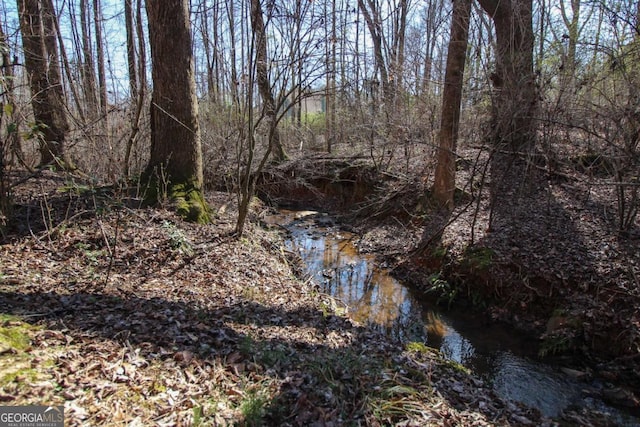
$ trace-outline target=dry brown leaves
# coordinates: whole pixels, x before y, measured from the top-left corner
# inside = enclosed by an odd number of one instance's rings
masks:
[[[184,223],[167,210],[135,208],[133,202],[112,189],[103,194],[91,188],[79,188],[51,173],[17,194],[19,220],[8,240],[0,246],[0,310],[36,327],[30,330],[28,349],[3,351],[0,357],[15,366],[3,368],[0,395],[3,404],[64,404],[67,425],[222,425],[406,425],[524,425],[539,421],[537,415],[501,402],[469,376],[453,370],[435,354],[407,354],[369,329],[318,309],[327,296],[317,294],[311,285],[295,278],[291,266],[278,248],[279,235],[250,225],[245,239],[233,238],[233,209],[218,209],[229,204],[229,195],[213,194],[210,201],[220,212],[213,225],[203,226]]]

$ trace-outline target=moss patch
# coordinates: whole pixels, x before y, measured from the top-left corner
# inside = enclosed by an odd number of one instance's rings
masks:
[[[410,342],[406,344],[405,349],[410,353],[419,353],[432,354],[439,355],[440,351],[421,342]]]
[[[151,174],[144,175],[141,180],[144,185],[144,204],[150,206],[157,205],[170,204],[176,211],[178,215],[188,221],[203,224],[211,223],[211,209],[207,203],[200,187],[192,180],[186,180],[178,182],[169,182],[163,174]]]
[[[169,198],[175,205],[178,215],[187,220],[196,223],[205,224],[210,222],[210,209],[206,202],[202,191],[191,183],[180,183],[169,186]]]
[[[31,335],[40,329],[39,327],[23,322],[17,317],[4,314],[0,314],[0,389],[9,395],[23,389],[28,389],[31,383],[46,378],[41,369],[51,366],[53,362],[49,359],[35,353],[31,347]]]
[[[14,351],[13,352],[23,351],[29,347],[30,343],[30,339],[28,334],[28,330],[36,328],[28,324],[21,322],[17,317],[4,314],[0,314],[0,352]]]
[[[463,263],[473,270],[487,270],[491,265],[493,259],[494,253],[492,249],[484,247],[472,247],[465,250],[464,256]]]

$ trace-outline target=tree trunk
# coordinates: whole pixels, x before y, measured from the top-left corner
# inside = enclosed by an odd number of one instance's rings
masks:
[[[571,0],[571,18],[568,17],[564,0],[560,0],[560,9],[563,21],[567,29],[568,45],[566,53],[563,73],[565,81],[563,83],[567,85],[571,84],[575,76],[577,46],[580,29],[579,25],[580,21],[580,16],[581,0]]]
[[[409,4],[408,0],[400,0],[399,5],[399,10],[396,14],[396,18],[397,22],[396,29],[393,35],[394,41],[394,52],[392,56],[393,60],[392,64],[393,80],[395,89],[394,92],[396,96],[394,100],[394,111],[398,111],[397,104],[398,96],[403,89],[404,85],[405,50],[405,45],[407,26],[407,16],[409,12]]]
[[[324,2],[325,12],[325,64],[326,68],[325,73],[325,129],[326,149],[328,153],[332,153],[334,141],[336,134],[336,84],[335,86],[336,48],[337,39],[336,36],[336,7],[335,0],[331,0],[331,11],[327,10],[329,2]]]
[[[425,37],[424,49],[425,59],[420,91],[421,89],[422,98],[431,96],[431,86],[433,63],[433,56],[435,52],[436,45],[439,37],[438,33],[439,29],[439,15],[443,9],[442,0],[439,0],[435,2],[431,2],[426,6],[425,29],[426,36]]]
[[[25,68],[29,75],[30,87],[32,94],[32,106],[36,125],[41,135],[40,144],[41,166],[50,165],[65,168],[71,167],[65,157],[65,140],[69,127],[65,113],[64,96],[62,86],[54,21],[55,17],[51,0],[17,0],[25,59]]]
[[[92,45],[91,41],[90,20],[90,16],[88,5],[88,0],[80,0],[80,10],[82,41],[83,62],[81,66],[81,72],[85,102],[89,118],[92,121],[96,119],[98,109],[96,93],[96,79]]]
[[[489,222],[489,229],[502,227],[527,217],[533,201],[543,197],[539,192],[548,190],[538,168],[532,166],[536,139],[535,134],[535,116],[537,108],[537,94],[533,64],[534,38],[532,24],[532,0],[478,0],[482,7],[493,18],[496,35],[495,70],[491,77],[494,86],[492,120],[490,139],[494,150],[491,160],[491,212]]]
[[[137,96],[138,90],[138,85],[136,61],[135,48],[134,16],[133,13],[132,0],[124,0],[125,24],[126,35],[127,57],[129,84],[130,99],[133,103]]]
[[[152,0],[147,0],[146,5],[148,18],[152,65],[153,92],[150,111],[151,119],[151,150],[149,163],[144,174],[150,185],[147,199],[152,202],[160,202],[165,196],[175,203],[179,214],[189,220],[199,222],[209,222],[208,209],[202,193],[203,177],[202,155],[195,82],[188,0],[167,0],[160,2]]]
[[[225,4],[227,11],[229,34],[229,41],[230,47],[229,51],[230,61],[230,76],[231,78],[229,90],[231,94],[231,102],[238,112],[239,108],[239,100],[240,82],[238,77],[236,52],[237,46],[237,40],[235,28],[236,27],[234,7],[234,3],[225,2]]]
[[[138,0],[136,6],[136,19],[134,19],[133,4],[133,0],[125,0],[125,16],[127,36],[127,47],[128,69],[130,81],[130,91],[131,113],[130,112],[131,131],[126,144],[123,169],[124,176],[128,179],[130,172],[130,164],[131,154],[137,138],[140,129],[139,125],[144,103],[146,64],[144,46],[144,37],[141,19],[141,0]],[[138,56],[136,62],[136,36],[138,39]]]
[[[479,0],[480,5],[494,20],[496,35],[496,51],[495,70],[491,77],[495,91],[493,106],[492,141],[501,150],[508,150],[514,153],[530,153],[535,144],[534,120],[537,104],[537,95],[533,65],[533,57],[534,37],[532,25],[532,0]]]
[[[453,210],[455,189],[456,151],[462,94],[471,9],[471,0],[454,0],[451,29],[445,75],[441,122],[437,160],[433,190],[433,197],[439,205],[449,210]]]
[[[98,75],[99,97],[99,101],[101,113],[105,122],[105,130],[109,127],[106,123],[107,117],[107,109],[108,103],[106,81],[106,73],[104,49],[104,40],[102,34],[102,12],[100,2],[100,0],[93,0],[94,21],[96,45]]]
[[[0,70],[0,90],[5,96],[0,96],[0,100],[6,96],[6,104],[0,102],[0,123],[2,123],[2,117],[6,115],[8,121],[3,125],[7,128],[6,142],[9,142],[10,147],[3,147],[0,143],[0,156],[1,168],[14,164],[16,160],[21,164],[26,167],[25,159],[22,147],[22,141],[14,115],[16,103],[14,93],[14,75],[13,68],[15,64],[12,61],[9,46],[7,42],[7,38],[4,32],[1,17],[0,20],[0,47],[2,47],[0,54],[1,65]],[[9,158],[3,158],[7,153],[4,148],[9,148],[11,154]],[[0,190],[0,198],[3,194],[1,188]],[[1,207],[0,208],[0,214],[2,214]]]
[[[269,148],[272,150],[277,161],[283,161],[287,159],[287,155],[280,140],[280,135],[277,126],[278,119],[276,102],[272,92],[269,77],[267,50],[267,39],[260,0],[251,0],[251,22],[256,42],[256,72],[257,84],[264,106],[263,110],[269,124]]]

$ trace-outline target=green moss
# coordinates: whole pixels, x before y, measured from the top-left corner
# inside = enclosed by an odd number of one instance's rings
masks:
[[[421,342],[410,342],[406,344],[406,350],[410,352],[423,353],[439,353],[439,351],[438,350],[428,346]]]
[[[447,360],[444,360],[444,364],[449,367],[456,371],[460,372],[467,375],[471,375],[472,374],[471,370],[467,368],[463,365],[455,361],[449,359],[445,359]]]
[[[189,221],[201,224],[208,224],[211,220],[210,213],[210,209],[205,199],[201,189],[198,188],[191,183],[172,184],[169,188],[169,199],[175,204],[176,212],[183,218]]]
[[[170,182],[164,173],[145,173],[141,179],[144,190],[144,205],[162,205],[167,203],[173,206],[179,216],[188,221],[203,224],[211,223],[211,209],[208,205],[201,189],[194,180],[187,179],[174,182]]]
[[[23,351],[29,347],[30,343],[30,339],[28,333],[29,329],[35,329],[35,327],[20,321],[17,317],[4,314],[0,314],[0,321],[0,348],[1,350],[10,349],[14,351]]]
[[[31,351],[31,344],[30,333],[40,328],[23,322],[18,318],[13,316],[0,313],[0,387],[5,387],[13,382],[16,387],[27,387],[29,383],[39,379],[42,375],[42,369],[52,365],[50,360],[39,360],[38,364],[38,368],[34,368],[34,356]]]
[[[466,250],[464,254],[464,262],[473,269],[484,270],[488,269],[492,263],[493,257],[495,253],[492,249],[484,247],[471,247]]]

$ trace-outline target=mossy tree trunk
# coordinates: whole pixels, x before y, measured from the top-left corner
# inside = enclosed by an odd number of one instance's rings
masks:
[[[203,179],[203,165],[194,72],[194,65],[189,14],[189,2],[185,0],[169,0],[161,1],[147,0],[146,5],[148,17],[152,64],[153,91],[150,110],[151,120],[151,151],[149,163],[142,177],[149,183],[147,200],[151,202],[159,202],[165,197],[175,203],[179,214],[189,220],[199,222],[209,222],[209,211],[202,193]]]

